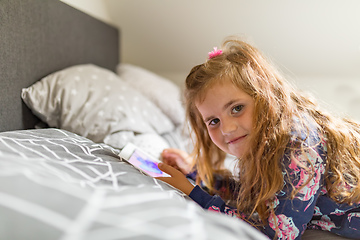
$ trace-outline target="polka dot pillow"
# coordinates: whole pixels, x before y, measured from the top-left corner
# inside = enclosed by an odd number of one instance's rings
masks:
[[[145,96],[147,97],[159,107],[162,111],[176,126],[184,124],[185,118],[185,110],[182,104],[181,89],[173,83],[167,79],[160,76],[144,68],[135,65],[120,63],[122,64],[118,64],[116,71],[121,78],[128,83]]]
[[[39,118],[50,126],[67,130],[88,138],[96,142],[103,142],[104,138],[110,134],[123,130],[130,131],[137,133],[152,133],[161,134],[172,131],[174,127],[173,123],[162,112],[156,105],[143,95],[121,79],[118,75],[106,69],[90,64],[80,65],[67,68],[49,75],[29,87],[22,90],[22,96],[23,100],[26,104]]]

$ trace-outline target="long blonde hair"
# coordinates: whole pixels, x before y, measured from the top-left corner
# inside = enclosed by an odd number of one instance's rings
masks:
[[[226,154],[215,145],[211,140],[201,116],[195,105],[195,101],[202,101],[208,89],[220,81],[230,81],[253,98],[255,102],[253,120],[253,127],[250,141],[251,147],[238,162],[239,179],[239,196],[237,200],[237,206],[239,211],[251,214],[257,212],[264,223],[268,217],[270,212],[267,204],[283,186],[284,178],[282,174],[281,159],[290,140],[290,135],[294,117],[301,119],[305,114],[314,120],[319,132],[326,137],[327,156],[326,173],[326,186],[330,197],[341,203],[354,203],[360,201],[360,157],[358,148],[360,144],[360,125],[350,120],[335,118],[321,111],[316,103],[309,98],[297,91],[284,80],[281,75],[255,47],[233,37],[225,40],[221,48],[223,53],[208,60],[204,63],[193,68],[187,77],[185,94],[187,114],[188,119],[195,137],[193,154],[196,160],[195,164],[200,178],[212,191],[214,182],[213,174],[217,172],[224,173],[224,161]],[[306,122],[300,123],[301,127],[306,128]]]

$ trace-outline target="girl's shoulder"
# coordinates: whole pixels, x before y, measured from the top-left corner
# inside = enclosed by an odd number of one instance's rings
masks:
[[[291,159],[301,159],[305,158],[309,160],[314,163],[319,161],[326,165],[327,154],[327,150],[326,137],[323,132],[317,124],[310,118],[305,117],[302,119],[294,118],[293,125],[290,135],[290,140],[285,151],[285,155],[283,160],[288,163],[291,162]]]
[[[301,118],[295,117],[293,119],[293,123],[290,134],[290,138],[289,147],[293,146],[304,147],[316,148],[320,148],[326,151],[326,137],[323,132],[319,125],[311,117],[305,116]]]
[[[325,138],[321,130],[316,127],[317,126],[308,121],[308,125],[303,128],[296,128],[292,133],[290,141],[287,146],[283,157],[281,163],[284,176],[284,181],[290,184],[289,193],[295,187],[303,190],[298,192],[302,195],[302,191],[309,190],[312,194],[315,190],[317,191],[323,183],[323,177],[325,173],[327,158],[327,151]],[[302,188],[304,183],[307,183],[307,187],[303,189]]]

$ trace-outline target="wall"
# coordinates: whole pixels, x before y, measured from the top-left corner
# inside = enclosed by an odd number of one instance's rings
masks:
[[[280,67],[286,76],[300,88],[310,92],[332,111],[348,114],[360,120],[360,57],[360,0],[304,0],[300,1],[274,0],[270,1],[266,0],[184,0],[180,1],[170,0],[93,0],[71,1],[66,1],[79,3],[79,7],[109,21],[121,29],[121,58],[123,62],[130,63],[141,66],[172,80],[182,87],[184,79],[192,66],[203,62],[214,46],[219,46],[224,37],[231,35],[239,35],[259,48]],[[94,5],[91,10],[88,5]]]
[[[122,30],[122,61],[139,65],[171,79],[182,86],[184,79],[192,66],[203,62],[214,45],[218,47],[225,36],[232,35],[240,35],[259,48],[280,67],[284,74],[300,88],[306,91],[310,91],[319,101],[331,111],[347,114],[360,119],[360,90],[356,88],[360,83],[360,1],[356,0],[305,0],[299,1],[277,0],[195,0],[170,1],[156,0],[106,0],[110,16]]]

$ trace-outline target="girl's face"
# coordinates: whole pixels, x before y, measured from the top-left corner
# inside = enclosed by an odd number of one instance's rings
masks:
[[[207,127],[208,132],[213,142],[221,149],[225,152],[240,158],[248,147],[249,135],[251,134],[254,105],[254,101],[252,97],[236,87],[234,84],[229,81],[225,81],[225,83],[216,84],[207,91],[204,101],[197,101],[196,106],[201,115],[204,122]]]

